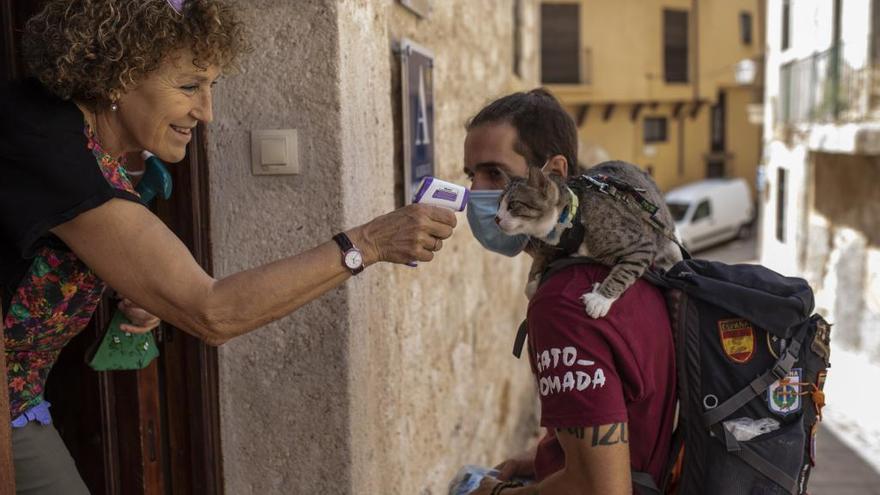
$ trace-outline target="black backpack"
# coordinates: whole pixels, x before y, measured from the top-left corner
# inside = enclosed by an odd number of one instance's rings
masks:
[[[648,271],[643,277],[664,291],[675,341],[680,416],[673,438],[669,466],[659,488],[647,473],[632,472],[633,482],[640,494],[679,494],[748,495],[805,494],[814,456],[815,436],[824,403],[823,387],[830,357],[830,325],[813,313],[813,293],[804,279],[785,277],[760,265],[731,264],[686,258],[666,272]],[[589,258],[563,258],[550,263],[542,276],[542,283],[560,270],[575,264],[597,263]],[[528,328],[523,321],[517,336],[513,354],[519,358]],[[751,429],[758,435],[746,441],[741,435]]]

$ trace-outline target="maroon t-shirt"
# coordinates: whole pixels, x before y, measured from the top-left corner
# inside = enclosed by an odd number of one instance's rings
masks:
[[[587,315],[580,297],[608,274],[608,268],[597,265],[577,265],[556,273],[541,286],[529,304],[528,317],[530,362],[537,381],[541,404],[541,425],[548,428],[548,433],[539,444],[535,463],[536,477],[541,480],[564,467],[564,453],[554,433],[554,428],[581,427],[626,422],[632,469],[650,473],[658,484],[667,460],[673,424],[676,391],[673,340],[664,299],[659,290],[640,279],[618,299],[604,318],[594,319]]]

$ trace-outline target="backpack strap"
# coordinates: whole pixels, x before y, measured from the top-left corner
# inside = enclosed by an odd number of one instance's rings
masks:
[[[522,350],[524,346],[528,333],[527,319],[524,319],[521,323],[518,328],[517,333],[514,344],[512,353],[518,360],[521,356]]]
[[[634,470],[630,472],[632,484],[637,488],[636,493],[639,495],[662,495],[663,493],[658,487],[651,475],[645,472],[635,471]]]
[[[539,286],[551,277],[560,271],[571,266],[589,264],[601,264],[596,260],[589,257],[566,257],[555,260],[547,265],[547,266],[540,276],[539,282]],[[527,319],[524,319],[519,326],[515,340],[512,353],[519,360],[527,337],[528,331]]]
[[[677,237],[673,226],[666,225],[656,217],[661,207],[653,203],[644,196],[646,189],[636,187],[622,180],[602,174],[594,175],[584,174],[569,180],[569,188],[573,185],[581,190],[595,190],[602,194],[606,195],[623,204],[630,209],[652,228],[661,235],[674,243],[679,247],[686,258],[690,258],[689,254]]]
[[[714,436],[726,444],[729,452],[778,485],[791,495],[796,495],[799,493],[797,480],[788,475],[772,462],[766,459],[747,444],[742,443],[735,439],[731,433],[720,424],[717,424],[711,429]]]
[[[803,324],[798,333],[787,348],[785,353],[778,359],[772,368],[752,381],[749,385],[738,392],[718,406],[703,413],[703,424],[707,427],[711,427],[725,418],[729,416],[759,395],[765,392],[771,384],[787,376],[798,358],[801,346],[812,321],[812,319]],[[729,451],[732,451],[732,446],[729,441],[725,441]]]

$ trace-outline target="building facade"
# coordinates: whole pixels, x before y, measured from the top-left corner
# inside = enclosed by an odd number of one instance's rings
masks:
[[[760,157],[760,108],[763,81],[760,73],[764,44],[763,0],[708,1],[688,0],[555,0],[542,2],[541,40],[542,80],[566,105],[580,128],[582,166],[591,166],[605,159],[621,159],[637,164],[650,172],[664,191],[682,184],[711,177],[743,177],[754,187],[756,167]]]
[[[817,292],[817,310],[834,322],[837,342],[845,348],[865,352],[874,359],[880,358],[880,249],[880,190],[875,186],[880,174],[880,2],[873,0],[773,0],[768,3],[768,43],[765,114],[767,123],[765,130],[766,189],[763,195],[762,261],[780,272],[806,276]]]

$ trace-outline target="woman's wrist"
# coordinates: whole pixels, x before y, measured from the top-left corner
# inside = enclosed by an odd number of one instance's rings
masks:
[[[378,251],[373,243],[369,240],[369,236],[367,232],[366,225],[362,225],[346,231],[346,234],[357,249],[360,250],[363,256],[363,262],[365,267],[373,264],[381,260]]]

